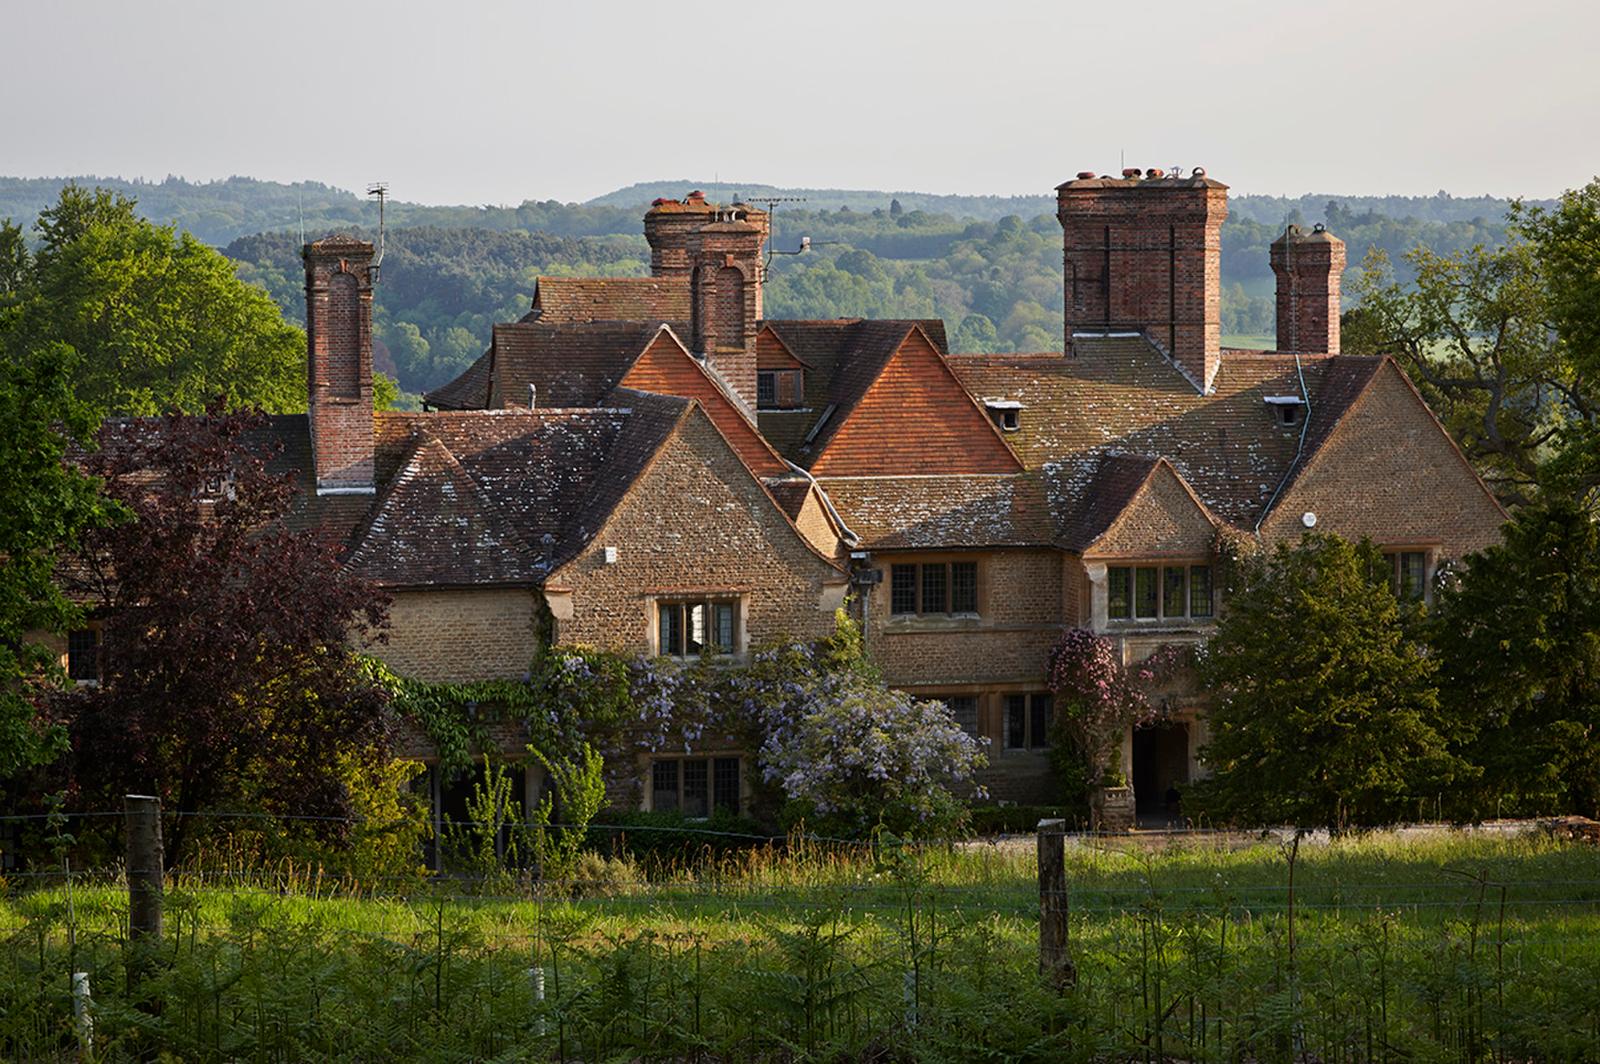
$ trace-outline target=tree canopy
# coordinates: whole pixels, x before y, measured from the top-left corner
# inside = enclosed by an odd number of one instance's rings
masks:
[[[1569,500],[1554,498],[1519,510],[1505,528],[1505,541],[1467,559],[1459,576],[1442,582],[1431,627],[1440,665],[1441,692],[1447,709],[1461,730],[1465,754],[1484,769],[1482,778],[1462,793],[1463,815],[1472,817],[1576,811],[1600,817],[1600,531],[1593,514]]]
[[[1441,727],[1434,665],[1416,619],[1392,592],[1385,557],[1370,543],[1353,544],[1330,534],[1308,533],[1300,541],[1243,562],[1224,613],[1200,663],[1200,675],[1217,699],[1209,716],[1212,739],[1202,753],[1216,774],[1196,787],[1193,803],[1219,819],[1253,823],[1284,823],[1340,829],[1393,822],[1471,769],[1449,750],[1449,736]]]
[[[33,350],[57,343],[79,354],[72,379],[77,397],[105,414],[148,415],[173,411],[198,412],[219,395],[232,407],[254,406],[272,412],[293,412],[305,406],[304,333],[286,320],[263,290],[239,280],[230,261],[194,237],[140,218],[132,201],[102,189],[88,190],[70,184],[37,221],[38,248],[30,251],[13,225],[0,238],[0,286],[13,306],[4,323],[9,343]]]
[[[340,565],[338,546],[317,530],[293,531],[283,522],[295,491],[288,477],[268,471],[259,415],[208,413],[107,426],[105,445],[89,463],[132,519],[88,536],[77,561],[74,594],[91,605],[104,630],[101,684],[61,695],[55,709],[73,736],[73,784],[78,793],[106,798],[130,790],[162,796],[165,808],[182,813],[240,804],[268,812],[344,816],[351,812],[351,790],[340,773],[354,754],[376,770],[386,742],[385,693],[369,677],[351,646],[352,633],[379,632],[387,621],[384,597]],[[180,819],[170,849],[180,856],[187,835]]]
[[[54,652],[36,640],[40,633],[63,633],[79,621],[80,611],[56,583],[58,564],[86,532],[112,519],[115,510],[98,495],[96,482],[63,460],[71,447],[92,434],[93,416],[71,393],[76,356],[61,343],[34,347],[8,343],[0,348],[0,465],[6,472],[0,479],[0,783],[59,754],[65,735],[38,715],[37,706],[57,674]],[[0,333],[9,310],[0,295]]]

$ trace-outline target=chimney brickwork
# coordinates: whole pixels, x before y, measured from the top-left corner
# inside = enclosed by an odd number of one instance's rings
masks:
[[[306,316],[308,347],[308,415],[318,493],[374,491],[374,433],[371,313],[373,291],[370,271],[374,250],[371,243],[337,235],[303,247],[306,287]]]
[[[771,226],[767,213],[740,203],[724,206],[708,203],[702,193],[692,192],[682,200],[655,200],[645,217],[645,232],[652,251],[652,274],[658,277],[680,280],[689,287],[692,318],[688,340],[691,347],[753,410],[757,401],[755,337],[763,312],[762,253]]]
[[[1290,225],[1270,247],[1270,263],[1276,278],[1276,347],[1283,352],[1340,354],[1341,277],[1346,265],[1346,250],[1343,242],[1318,224],[1309,233],[1297,225]]]
[[[1220,228],[1227,215],[1226,186],[1205,176],[1202,170],[1187,178],[1165,176],[1161,171],[1127,170],[1121,179],[1084,174],[1058,187],[1058,219],[1063,228],[1064,263],[1065,339],[1070,352],[1073,332],[1140,331],[1165,350],[1203,392],[1209,390],[1220,359]]]

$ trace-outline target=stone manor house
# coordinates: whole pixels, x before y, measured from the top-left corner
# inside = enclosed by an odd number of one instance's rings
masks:
[[[822,636],[846,597],[864,621],[868,650],[893,686],[946,701],[967,731],[992,740],[988,788],[1002,800],[1054,802],[1046,753],[1052,705],[1045,683],[1048,652],[1063,630],[1078,625],[1110,637],[1130,663],[1166,644],[1203,640],[1221,609],[1215,565],[1220,543],[1242,536],[1270,545],[1314,527],[1376,542],[1393,558],[1397,594],[1426,596],[1436,566],[1493,542],[1505,514],[1395,362],[1340,354],[1339,316],[1344,244],[1327,231],[1290,226],[1270,249],[1277,282],[1277,351],[1224,349],[1220,331],[1220,228],[1227,214],[1227,187],[1196,169],[1191,176],[1125,169],[1119,178],[1082,173],[1057,188],[1063,246],[1066,352],[990,355],[949,352],[941,320],[770,320],[762,309],[769,217],[748,204],[714,205],[698,193],[653,203],[643,220],[653,262],[648,278],[539,278],[524,318],[495,327],[488,351],[456,379],[426,396],[426,412],[372,412],[372,245],[338,236],[305,246],[310,410],[272,423],[302,484],[302,519],[342,535],[351,565],[393,594],[391,640],[377,650],[398,672],[439,681],[521,676],[543,645],[580,642],[649,655],[738,657],[776,636]],[[748,800],[747,753],[717,749],[640,761],[630,802],[697,813]],[[1173,724],[1129,734],[1122,764],[1144,809],[1200,771],[1203,692],[1172,693]]]

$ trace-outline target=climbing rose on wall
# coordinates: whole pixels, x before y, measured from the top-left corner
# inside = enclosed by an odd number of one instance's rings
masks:
[[[1165,708],[1150,698],[1149,692],[1193,661],[1192,648],[1174,643],[1160,647],[1149,657],[1130,666],[1124,666],[1114,642],[1080,627],[1064,631],[1051,654],[1047,679],[1056,701],[1056,731],[1069,742],[1053,744],[1061,757],[1076,753],[1087,770],[1089,786],[1097,785],[1108,777],[1126,729],[1155,723],[1165,715]]]

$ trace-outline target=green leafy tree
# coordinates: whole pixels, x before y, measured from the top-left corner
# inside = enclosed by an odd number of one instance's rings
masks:
[[[93,417],[72,395],[73,351],[58,343],[35,347],[21,344],[3,328],[8,311],[0,301],[0,335],[13,341],[0,349],[0,464],[6,472],[0,479],[0,782],[50,760],[64,749],[64,732],[43,720],[35,709],[56,671],[53,653],[37,641],[40,633],[62,633],[77,624],[82,614],[60,589],[56,579],[58,563],[87,531],[105,524],[116,512],[98,495],[96,482],[63,460],[71,445],[92,435]]]
[[[999,336],[994,323],[985,315],[974,313],[967,315],[961,322],[950,342],[952,351],[967,353],[993,353],[1000,350]]]
[[[1511,212],[1515,229],[1530,242],[1543,286],[1549,323],[1574,377],[1588,382],[1600,378],[1600,177],[1582,188],[1566,192],[1552,208],[1517,203]],[[1592,493],[1600,482],[1600,426],[1594,417],[1569,418],[1561,440],[1561,452],[1544,472],[1547,486],[1568,492]]]
[[[1592,369],[1600,359],[1600,177],[1583,187],[1565,192],[1552,208],[1517,203],[1510,212],[1514,224],[1533,245],[1549,295],[1551,319],[1576,360]]]
[[[1415,273],[1414,284],[1402,284],[1382,251],[1369,256],[1355,286],[1361,297],[1360,316],[1344,350],[1359,354],[1387,353],[1396,356],[1499,498],[1509,504],[1520,504],[1534,497],[1542,463],[1550,457],[1557,438],[1572,424],[1592,425],[1600,414],[1600,391],[1595,374],[1571,359],[1561,338],[1551,328],[1551,306],[1538,248],[1520,236],[1497,248],[1477,246],[1448,255],[1418,247],[1405,257]]]
[[[67,185],[55,205],[41,213],[37,225],[39,250],[18,262],[15,236],[0,236],[6,263],[0,272],[22,278],[0,283],[14,288],[15,312],[5,326],[22,345],[36,348],[52,343],[65,344],[80,355],[74,385],[78,398],[105,412],[134,415],[200,411],[220,395],[230,407],[256,406],[273,413],[300,410],[305,405],[304,334],[286,321],[264,291],[237,278],[229,260],[190,235],[153,224],[137,215],[134,201],[108,192]]]
[[[1460,577],[1443,582],[1432,628],[1440,662],[1441,693],[1448,710],[1461,722],[1466,756],[1484,768],[1482,778],[1461,796],[1465,816],[1573,811],[1600,817],[1600,532],[1593,515],[1569,500],[1553,499],[1519,510],[1505,528],[1504,541],[1468,558]]]
[[[1390,587],[1385,559],[1371,543],[1354,544],[1332,535],[1308,534],[1299,542],[1244,561],[1234,593],[1200,664],[1202,680],[1218,697],[1210,717],[1212,738],[1203,753],[1216,775],[1194,790],[1194,803],[1219,819],[1250,823],[1288,823],[1334,829],[1383,824],[1415,812],[1417,796],[1433,796],[1469,769],[1450,753],[1434,684],[1434,665],[1410,608],[1403,609]]]

